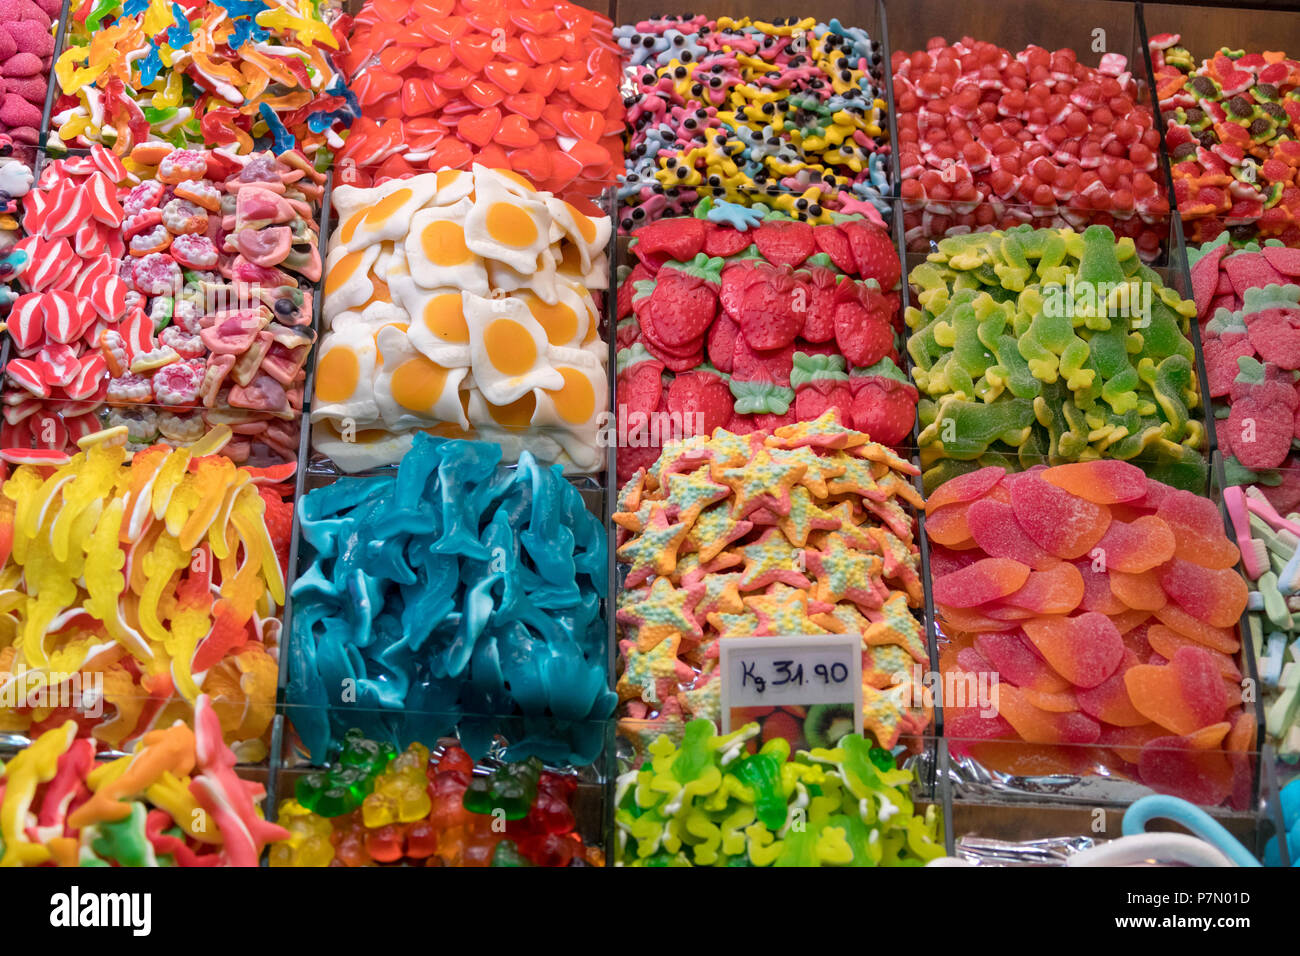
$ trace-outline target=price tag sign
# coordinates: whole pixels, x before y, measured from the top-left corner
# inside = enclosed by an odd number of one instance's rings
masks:
[[[733,728],[733,711],[741,711],[735,720],[736,728],[746,723],[745,708],[804,707],[821,704],[842,704],[852,706],[855,733],[862,734],[861,637],[857,633],[798,636],[725,638],[720,643],[722,731],[728,734]]]

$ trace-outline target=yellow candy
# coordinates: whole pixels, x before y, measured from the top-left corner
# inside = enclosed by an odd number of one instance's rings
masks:
[[[5,850],[0,859],[0,867],[42,864],[51,858],[50,851],[42,844],[29,841],[25,833],[29,808],[38,786],[54,779],[59,758],[68,750],[76,736],[77,724],[73,721],[68,721],[57,730],[45,733],[8,763],[5,768],[5,790],[0,806],[0,840]]]
[[[282,8],[261,12],[256,15],[255,20],[258,25],[277,30],[293,29],[298,40],[310,46],[316,41],[337,50],[337,41],[330,30],[319,20],[312,17],[308,5],[301,0],[297,6],[301,14],[297,16]]]

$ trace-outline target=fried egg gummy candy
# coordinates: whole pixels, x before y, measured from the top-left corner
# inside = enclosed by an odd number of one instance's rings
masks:
[[[312,408],[313,447],[347,473],[398,462],[421,430],[452,438],[475,438],[500,444],[506,462],[518,460],[523,452],[576,473],[600,470],[604,453],[598,442],[598,418],[607,405],[607,350],[593,293],[608,287],[606,250],[612,223],[535,188],[517,173],[475,165],[471,171],[446,170],[387,182],[373,188],[336,187],[332,201],[340,222],[330,239],[323,311],[324,334],[319,348]]]

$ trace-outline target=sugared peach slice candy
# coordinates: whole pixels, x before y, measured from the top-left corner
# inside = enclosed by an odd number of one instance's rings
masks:
[[[1061,558],[1074,559],[1088,554],[1105,533],[1110,523],[1110,513],[1106,507],[1077,497],[1034,474],[1018,475],[1011,491],[1011,502],[1017,520],[1030,539],[1047,551]]]
[[[1210,569],[1176,558],[1159,568],[1160,582],[1166,594],[1190,615],[1214,627],[1227,628],[1236,625],[1245,609],[1248,598],[1248,588],[1243,578],[1232,568]]]
[[[1218,665],[1210,653],[1200,648],[1185,646],[1179,648],[1167,665],[1140,665],[1130,668],[1124,675],[1125,685],[1135,708],[1150,720],[1181,736],[1191,734],[1221,719],[1226,709],[1222,679]]]
[[[1053,466],[1042,473],[1044,480],[1072,494],[1098,504],[1109,504],[1133,501],[1142,498],[1146,493],[1148,482],[1147,476],[1140,468],[1122,460],[1099,460]]]
[[[1094,612],[1086,612],[1074,617],[1044,617],[1025,622],[1023,627],[1029,639],[1055,671],[1078,687],[1096,687],[1115,671],[1123,657],[1124,645],[1118,630],[1105,615]]]
[[[1004,558],[984,558],[969,566],[937,578],[933,582],[934,601],[947,607],[972,608],[997,600],[1015,592],[1025,584],[1030,572],[1029,567],[1019,562]]]

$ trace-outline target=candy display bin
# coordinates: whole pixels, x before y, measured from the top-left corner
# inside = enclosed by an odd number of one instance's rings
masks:
[[[399,865],[485,866],[502,841],[510,841],[500,852],[517,848],[537,866],[604,865],[613,769],[613,721],[589,721],[579,731],[598,743],[598,756],[591,762],[575,765],[511,753],[503,736],[468,741],[467,735],[444,737],[437,730],[478,720],[517,739],[526,735],[509,730],[510,719],[407,710],[398,715],[363,709],[349,709],[343,721],[357,726],[331,746],[329,757],[314,767],[304,762],[290,730],[285,736],[285,750],[276,768],[275,819],[293,833],[305,832],[303,816],[327,834],[332,827],[336,849],[325,862],[301,851],[297,836],[269,853],[270,866]],[[284,721],[311,721],[301,708],[287,707]],[[464,788],[473,779],[471,791],[482,788],[478,800]],[[404,774],[413,786],[401,797]]]
[[[1100,541],[1073,563],[1080,574],[1083,598],[1066,600],[1067,586],[1029,612],[991,606],[963,607],[964,598],[952,590],[970,556],[989,557],[953,528],[950,487],[943,485],[931,500],[944,502],[928,519],[930,587],[935,603],[948,772],[954,800],[1107,805],[1125,803],[1152,791],[1183,796],[1194,802],[1239,811],[1251,807],[1260,789],[1258,750],[1263,721],[1254,647],[1245,638],[1248,622],[1197,609],[1214,620],[1209,628],[1182,607],[1196,605],[1175,577],[1120,571],[1106,563],[1127,564],[1128,560]],[[1173,500],[1158,511],[1179,525],[1175,535],[1204,536],[1207,545],[1196,552],[1221,569],[1209,573],[1187,568],[1224,589],[1223,601],[1246,601],[1235,568],[1222,566],[1237,557],[1223,515],[1216,468],[1198,491],[1205,503],[1183,493],[1176,511]],[[1110,631],[1125,668],[1154,663],[1132,679],[1101,681],[1076,670],[1052,625],[1067,620],[1076,628],[1090,621]],[[1203,717],[1172,718],[1184,736],[1173,735],[1150,715],[1169,721],[1156,702],[1171,694],[1193,694],[1204,703]],[[1186,646],[1197,650],[1176,664],[1179,674],[1193,661],[1210,668],[1194,692],[1190,683],[1165,691],[1174,671],[1160,673]],[[987,536],[983,515],[971,519],[975,542],[983,541],[998,554],[1007,553]],[[1041,613],[1058,614],[1072,600],[1071,619],[1040,619]],[[1138,593],[1132,585],[1149,578],[1154,591]],[[1217,694],[1229,695],[1223,705],[1205,703]]]
[[[1286,130],[1296,128],[1284,109],[1285,95],[1274,105],[1271,92],[1256,99],[1250,72],[1234,72],[1232,79],[1215,72],[1212,102],[1228,104],[1234,95],[1243,97],[1239,130],[1258,119],[1259,129],[1247,128],[1228,144],[1222,144],[1222,134],[1233,132],[1233,122],[1206,127],[1203,121],[1175,128],[1177,108],[1197,106],[1184,92],[1177,73],[1204,67],[1222,48],[1252,57],[1271,50],[1288,55],[1293,62],[1300,53],[1300,19],[1293,12],[1145,2],[1140,6],[1147,36],[1151,41],[1156,85],[1166,103],[1164,132],[1183,229],[1189,244],[1209,241],[1226,229],[1234,241],[1268,237],[1279,238],[1292,248],[1300,244],[1300,193],[1296,189],[1294,168],[1300,160],[1288,151]],[[1216,156],[1204,157],[1208,165],[1199,164],[1196,139],[1185,132],[1190,126]],[[1267,79],[1293,89],[1296,78],[1280,67]],[[1159,65],[1177,36],[1181,40],[1168,51],[1172,66],[1163,71]],[[1255,166],[1241,165],[1241,159],[1254,156]]]
[[[536,29],[502,18],[495,27],[482,18],[457,34],[463,44],[464,63],[454,59],[448,43],[451,37],[430,16],[431,25],[415,18],[408,9],[390,10],[356,0],[345,3],[352,49],[339,53],[339,66],[356,93],[364,115],[353,125],[348,142],[338,152],[339,181],[364,186],[376,179],[450,168],[468,169],[471,161],[517,172],[538,186],[575,202],[596,198],[621,172],[622,107],[617,92],[617,51],[610,34],[609,4],[602,0],[582,0],[563,9],[539,6],[533,15]],[[535,55],[519,45],[525,35],[531,44],[556,43],[556,52],[546,51],[551,90],[526,88],[519,66]],[[574,95],[567,80],[558,91],[553,80],[558,63],[577,69],[581,92]],[[394,44],[379,32],[395,20],[402,34],[419,38],[416,44]],[[577,49],[560,41],[565,32],[577,35]],[[563,116],[571,110],[575,125]],[[443,111],[450,97],[456,104]]]
[[[813,223],[827,223],[834,212],[885,212],[884,201],[894,194],[892,111],[886,75],[889,53],[883,5],[861,0],[846,7],[819,2],[791,17],[791,11],[767,2],[738,8],[715,2],[685,13],[646,2],[621,3],[616,7],[623,68],[621,87],[627,109],[626,173],[620,177],[618,223],[624,233],[662,216],[690,215],[697,201],[708,197],[748,206],[759,203]],[[732,18],[774,23],[778,32],[790,33],[789,41],[769,35],[756,54],[764,59],[789,57],[804,62],[798,82],[787,91],[799,110],[779,117],[759,70],[742,57],[739,66],[724,35]],[[815,22],[828,32],[841,31],[834,47],[794,31]],[[734,129],[716,120],[728,110],[745,119]],[[858,76],[859,56],[868,62]],[[832,56],[840,49],[837,68]]]
[[[893,92],[901,196],[914,207],[930,206],[931,216],[907,216],[909,238],[930,238],[1009,218],[1001,208],[978,217],[951,208],[972,209],[981,196],[1012,205],[1032,206],[1024,215],[1060,215],[1070,222],[1108,222],[1112,216],[1124,220],[1166,221],[1168,187],[1152,110],[1149,73],[1135,6],[1093,0],[1071,7],[1069,17],[1055,16],[1045,4],[1033,2],[963,4],[957,7],[939,3],[889,3]],[[965,62],[958,77],[935,71],[936,61],[924,52],[933,36],[955,45],[962,37],[995,44],[1014,56],[1031,44],[1039,48],[1032,62],[1009,65],[1026,76],[1003,77],[994,66]],[[1054,76],[1074,73],[1078,85],[1067,98],[1033,78],[1050,67]],[[1139,246],[1150,259],[1165,229],[1142,228]],[[937,97],[944,97],[942,110],[925,109]],[[1080,81],[1074,60],[1090,70]],[[995,99],[988,90],[1004,90]]]
[[[1221,485],[1229,535],[1242,549],[1241,571],[1250,588],[1250,602],[1241,622],[1241,633],[1254,664],[1252,675],[1257,681],[1262,743],[1265,739],[1280,760],[1294,764],[1300,757],[1295,655],[1300,646],[1296,644],[1292,606],[1298,603],[1293,596],[1290,569],[1293,552],[1296,505],[1290,498],[1290,491],[1300,480],[1300,471],[1293,467],[1243,474],[1239,467],[1225,468],[1222,453],[1215,453],[1217,473],[1229,472],[1232,483]]]
[[[619,774],[615,785],[611,861],[620,866],[714,866],[919,865],[952,851],[947,798],[933,787],[933,763],[924,758],[937,752],[936,738],[901,739],[894,756],[853,735],[839,739],[833,749],[794,747],[753,725],[719,737],[707,721],[677,722],[622,720],[618,724]],[[848,843],[837,852],[829,849],[823,827],[842,827]],[[667,798],[679,787],[695,795],[685,813],[680,800]],[[724,806],[707,796],[715,792],[731,794]]]
[[[999,780],[987,778],[983,792],[974,793],[968,783],[954,784],[951,806],[954,856],[978,866],[1049,866],[1080,865],[1068,862],[1076,854],[1128,834],[1123,827],[1124,814],[1133,804],[1133,799],[1083,801],[1075,806],[1058,801],[1052,793],[1040,792],[1035,801],[1002,802],[995,793]],[[1258,800],[1238,810],[1208,809],[1209,816],[1243,847],[1246,853],[1274,865],[1288,865],[1270,857],[1269,845],[1280,824],[1276,818],[1279,801],[1276,788],[1261,793]],[[1188,832],[1185,828],[1166,820],[1156,820],[1146,829],[1150,832]],[[1224,755],[1208,754],[1201,756],[1206,762],[1222,759]],[[1253,761],[1267,760],[1267,754],[1250,754]],[[1124,865],[1141,865],[1131,855]]]

